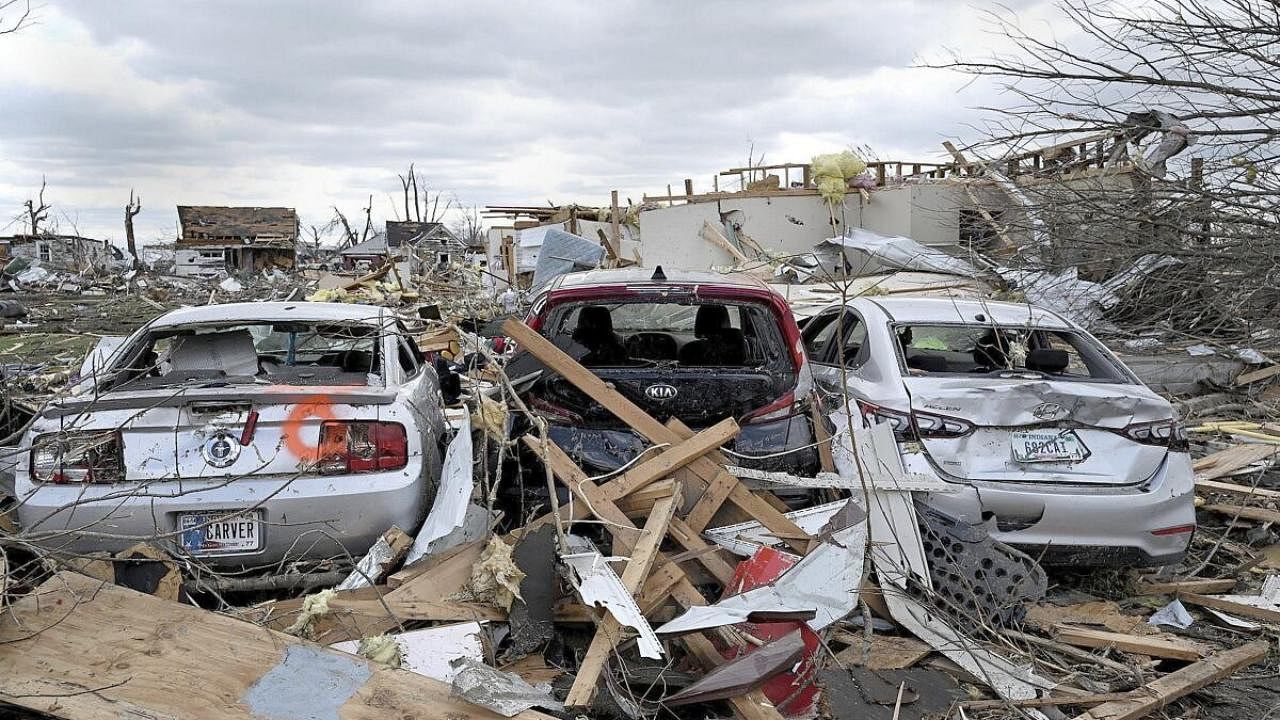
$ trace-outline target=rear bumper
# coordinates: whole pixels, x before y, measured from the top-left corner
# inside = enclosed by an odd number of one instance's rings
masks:
[[[819,461],[812,424],[807,416],[797,415],[773,421],[743,425],[737,438],[724,446],[728,449],[749,457],[729,456],[732,464],[764,470],[811,476],[818,472]],[[630,430],[588,429],[558,425],[548,425],[550,438],[577,462],[600,472],[612,472],[629,463],[650,445],[643,437]]]
[[[1194,498],[1194,477],[1188,453],[1170,453],[1154,476],[1140,486],[1119,487],[978,482],[958,484],[958,492],[930,494],[927,502],[950,514],[976,523],[986,522],[994,537],[1018,548],[1048,565],[1141,566],[1172,564],[1184,557],[1192,536],[1191,530],[1166,535],[1160,531],[1195,525]],[[922,472],[942,478],[918,453],[903,454],[909,472]]]
[[[186,554],[179,541],[179,517],[186,513],[215,513],[253,508],[262,514],[260,549],[250,553],[196,556],[199,562],[220,567],[253,567],[297,559],[317,559],[348,556],[357,561],[392,524],[412,534],[424,516],[427,499],[421,473],[411,467],[402,471],[353,475],[275,478],[249,477],[221,483],[203,481],[157,482],[144,486],[126,483],[94,486],[48,485],[34,487],[20,479],[18,489],[23,497],[17,517],[25,536],[44,549],[56,553],[118,552],[142,541],[156,542],[178,555]]]

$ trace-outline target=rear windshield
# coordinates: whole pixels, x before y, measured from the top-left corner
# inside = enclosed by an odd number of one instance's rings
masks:
[[[758,367],[780,358],[783,347],[782,336],[773,315],[766,306],[748,303],[685,303],[612,302],[568,305],[555,308],[550,314],[546,335],[560,348],[587,367],[623,366],[724,367]]]
[[[902,324],[891,326],[908,375],[931,374],[997,375],[1003,372],[1028,372],[1061,380],[1100,381],[1129,383],[1131,379],[1104,350],[1086,336],[1070,331],[959,324],[915,325]]]
[[[130,389],[196,384],[256,383],[302,385],[366,385],[371,373],[379,373],[378,328],[365,324],[289,323],[220,324],[152,331],[126,353],[115,387],[120,388],[126,383]]]

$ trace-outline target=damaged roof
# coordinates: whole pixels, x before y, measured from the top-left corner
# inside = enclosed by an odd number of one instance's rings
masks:
[[[395,248],[405,245],[409,245],[426,240],[433,240],[445,244],[451,243],[462,244],[442,223],[436,222],[406,221],[386,221],[386,241],[388,246]]]
[[[339,322],[376,322],[385,312],[383,308],[356,304],[316,302],[247,302],[191,307],[174,310],[155,319],[151,327],[163,327],[216,322],[306,321]]]
[[[182,242],[237,239],[246,241],[261,240],[278,240],[295,241],[298,235],[299,221],[296,211],[292,208],[270,207],[179,206],[177,210],[182,230]]]

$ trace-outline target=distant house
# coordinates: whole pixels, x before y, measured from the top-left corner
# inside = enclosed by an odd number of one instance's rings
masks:
[[[176,243],[175,274],[187,276],[214,276],[224,272],[257,271],[275,268],[293,268],[297,260],[296,244],[299,236],[299,219],[293,208],[251,207],[177,206],[182,235]]]
[[[105,241],[70,235],[42,235],[16,235],[0,239],[0,248],[4,248],[4,257],[35,259],[43,265],[77,272],[97,268],[103,268],[111,263],[124,261],[124,252]]]
[[[442,223],[409,221],[387,221],[385,234],[339,251],[344,269],[353,270],[362,265],[377,268],[384,264],[389,256],[406,266],[404,271],[412,275],[420,274],[431,267],[444,266],[454,260],[463,260],[468,248]]]

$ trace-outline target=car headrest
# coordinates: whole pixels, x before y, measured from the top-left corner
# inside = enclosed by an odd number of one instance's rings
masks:
[[[695,336],[701,338],[708,337],[730,327],[730,321],[728,309],[723,305],[701,305],[698,309],[695,320]]]
[[[586,306],[580,309],[574,336],[580,333],[601,334],[613,332],[612,318],[609,308],[602,306]]]
[[[342,368],[344,372],[368,373],[373,372],[373,367],[374,361],[373,354],[367,351],[359,350],[348,350],[343,353],[342,358]]]
[[[1067,351],[1044,348],[1037,348],[1028,353],[1026,361],[1027,369],[1050,373],[1061,373],[1069,366],[1069,356]]]
[[[934,355],[918,355],[907,358],[907,364],[909,368],[918,369],[927,372],[947,372],[949,369],[949,364],[946,358]]]

